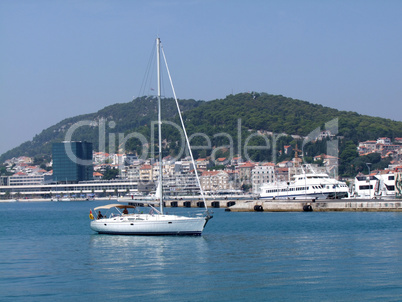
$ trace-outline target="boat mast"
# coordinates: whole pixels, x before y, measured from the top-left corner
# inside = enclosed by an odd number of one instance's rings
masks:
[[[160,198],[160,213],[163,214],[163,195],[162,176],[163,172],[162,157],[162,148],[161,123],[162,125],[161,116],[161,86],[160,63],[160,39],[159,36],[156,40],[157,46],[157,80],[158,92],[157,96],[158,102],[158,133],[159,155],[159,175],[157,191],[160,190],[160,192],[156,192],[158,197]]]

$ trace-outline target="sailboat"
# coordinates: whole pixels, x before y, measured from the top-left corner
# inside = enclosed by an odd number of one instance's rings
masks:
[[[159,170],[158,184],[154,200],[137,201],[140,203],[147,204],[149,208],[149,213],[138,212],[135,205],[125,205],[121,202],[129,202],[133,200],[119,200],[120,203],[101,206],[94,209],[96,215],[97,210],[98,212],[96,219],[90,210],[89,216],[91,220],[90,225],[91,229],[99,233],[104,234],[133,235],[201,235],[207,223],[212,217],[211,213],[208,210],[205,198],[196,168],[195,171],[196,177],[205,208],[205,212],[192,217],[190,216],[173,215],[164,213],[163,194],[162,144],[161,117],[161,84],[160,65],[161,43],[159,37],[156,40],[157,56],[158,106]],[[189,142],[176,95],[174,89],[164,53],[163,54],[167,70],[172,88],[187,145],[194,167],[196,167]],[[103,216],[100,210],[115,210],[109,215]],[[156,207],[159,203],[159,209]]]

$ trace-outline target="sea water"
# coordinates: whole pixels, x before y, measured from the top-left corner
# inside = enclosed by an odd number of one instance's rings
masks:
[[[254,212],[242,213],[226,212],[222,209],[214,209],[214,217],[207,225],[202,236],[179,237],[175,236],[121,236],[96,234],[89,227],[89,209],[107,203],[99,201],[80,202],[30,202],[0,203],[0,301],[347,301],[402,301],[402,213],[388,212],[375,213],[371,212],[343,213],[338,212],[282,213]],[[179,212],[195,211],[197,209],[175,209]]]

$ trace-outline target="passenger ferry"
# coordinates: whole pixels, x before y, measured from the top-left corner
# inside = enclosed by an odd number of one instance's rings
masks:
[[[260,189],[260,198],[263,199],[332,199],[347,198],[349,195],[349,188],[346,183],[329,177],[327,173],[315,173],[314,171],[311,173],[305,173],[294,175],[292,181],[288,182],[276,182],[263,184]]]
[[[387,199],[391,199],[395,198],[396,188],[396,181],[394,172],[390,171],[388,173],[380,174],[372,174],[368,176],[361,174],[357,175],[355,179],[354,188],[354,193],[352,197],[357,198],[370,199],[383,198]]]

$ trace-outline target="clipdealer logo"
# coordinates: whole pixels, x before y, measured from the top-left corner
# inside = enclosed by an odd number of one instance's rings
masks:
[[[278,142],[280,138],[289,135],[282,133],[279,134],[275,133],[268,134],[259,132],[251,133],[244,138],[242,132],[242,122],[239,118],[237,121],[237,145],[231,135],[227,133],[221,132],[215,134],[211,137],[204,133],[194,133],[189,136],[190,143],[192,150],[211,150],[211,161],[216,162],[219,151],[225,151],[230,153],[222,163],[224,165],[229,164],[230,159],[237,154],[241,154],[246,161],[251,161],[250,150],[264,150],[271,153],[271,158],[273,163],[277,164],[278,146]],[[113,129],[117,126],[114,121],[107,122],[102,117],[99,122],[91,120],[84,120],[74,123],[67,131],[65,137],[65,141],[72,141],[74,133],[77,129],[84,126],[91,127],[98,126],[98,140],[99,152],[118,153],[126,153],[126,144],[131,139],[137,139],[143,147],[138,159],[145,160],[152,157],[152,146],[156,146],[155,137],[158,122],[153,120],[150,124],[150,141],[142,134],[138,132],[132,132],[127,134],[121,133],[114,133],[106,128]],[[334,139],[338,133],[339,121],[337,117],[325,123],[325,128],[322,130],[318,127],[309,133],[303,140],[302,144],[301,157],[303,164],[307,164],[303,155],[305,148],[308,143],[312,143],[322,138],[323,131],[327,139],[327,154],[333,158],[332,163],[332,174],[337,175],[339,149],[338,148],[338,139]],[[175,123],[170,121],[162,121],[162,124],[171,126],[180,134],[179,151],[172,159],[174,161],[181,159],[184,155],[188,156],[188,152],[185,142],[185,136],[181,127]],[[81,165],[91,165],[92,161],[78,158],[73,152],[70,144],[65,144],[66,153],[70,160]],[[213,146],[213,139],[220,138],[226,142],[219,146]],[[200,138],[204,143],[201,145],[194,145],[190,142],[195,138]],[[257,145],[252,145],[251,142],[254,138],[262,139],[263,144]],[[108,134],[108,147],[106,150],[106,138]]]

